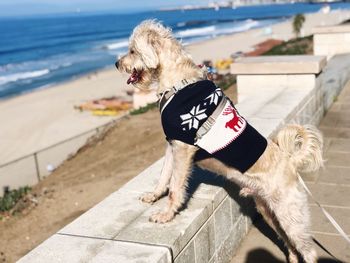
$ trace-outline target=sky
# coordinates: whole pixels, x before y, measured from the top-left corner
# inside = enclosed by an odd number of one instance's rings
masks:
[[[146,10],[153,9],[157,9],[165,7],[172,7],[190,4],[207,4],[209,0],[0,0],[0,16],[13,16],[32,15],[41,14],[64,13],[72,13],[79,9],[82,12],[100,12],[104,11],[119,12],[125,12]]]

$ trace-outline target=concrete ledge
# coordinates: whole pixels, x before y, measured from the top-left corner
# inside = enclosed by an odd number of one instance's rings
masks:
[[[258,57],[244,57],[239,59],[231,65],[231,74],[242,75],[267,74],[267,75],[282,74],[318,74],[323,69],[326,64],[326,59],[322,56],[262,56]]]
[[[314,55],[324,55],[329,59],[335,55],[340,54],[350,53],[350,25],[339,25],[337,26],[318,27],[313,29],[314,35]]]
[[[320,34],[337,33],[349,33],[350,31],[350,25],[339,25],[335,26],[328,26],[316,27],[312,29],[313,34]]]
[[[328,109],[335,100],[342,89],[350,79],[350,53],[345,55],[337,55],[331,58],[328,62],[327,66],[325,67],[321,85],[322,89],[322,95],[324,99],[324,109]]]
[[[60,262],[126,262],[130,263],[149,262],[156,262],[163,263],[170,262],[171,258],[170,252],[167,248],[131,243],[110,240],[94,239],[76,236],[55,234],[25,257],[19,260],[18,262],[33,262],[37,263]]]
[[[119,190],[111,195],[58,232],[24,257],[18,262],[82,262],[86,261],[99,262],[172,262],[180,263],[229,262],[234,254],[241,241],[248,231],[255,213],[254,205],[251,200],[239,197],[238,192],[238,187],[218,176],[196,168],[193,172],[189,183],[188,192],[191,197],[188,201],[184,210],[180,212],[172,222],[163,225],[151,223],[147,220],[151,214],[162,209],[167,199],[162,199],[151,206],[141,202],[137,199],[142,193],[152,191],[159,177],[163,162],[162,158],[130,181]],[[283,125],[290,122],[318,124],[323,115],[325,107],[325,91],[328,85],[323,77],[330,73],[324,72],[312,77],[308,85],[266,85],[262,82],[260,86],[248,85],[241,90],[243,98],[237,106],[238,110],[263,134],[267,137],[272,136]],[[339,74],[331,74],[327,79],[341,75],[341,80],[337,79],[336,83],[342,83],[350,79],[350,72],[338,67],[339,61],[335,61],[333,71]],[[342,56],[343,68],[349,68],[350,60],[345,61]]]

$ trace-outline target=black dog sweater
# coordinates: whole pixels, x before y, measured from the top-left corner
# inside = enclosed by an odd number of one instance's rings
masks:
[[[219,160],[225,164],[238,170],[242,173],[246,172],[259,158],[263,153],[267,146],[267,140],[250,125],[238,112],[230,100],[224,100],[225,104],[210,130],[202,137],[196,139],[197,131],[202,125],[213,113],[225,96],[220,88],[216,87],[214,83],[207,80],[203,80],[189,85],[179,91],[166,103],[161,112],[161,119],[164,132],[168,141],[178,140],[188,144],[195,145],[206,152],[199,155],[209,157],[213,157]]]

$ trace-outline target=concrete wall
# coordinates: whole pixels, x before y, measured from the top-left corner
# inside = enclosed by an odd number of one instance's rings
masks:
[[[329,60],[327,65],[324,69],[322,80],[322,92],[324,100],[324,106],[327,110],[335,100],[342,89],[349,80],[350,72],[350,54],[344,54],[342,55],[337,55],[333,57]]]
[[[328,59],[335,55],[339,54],[343,54],[350,53],[350,25],[338,25],[340,26],[320,27],[314,29],[314,55],[324,55],[328,57]]]
[[[186,209],[180,212],[172,222],[165,224],[155,224],[148,221],[150,215],[162,209],[166,202],[165,197],[152,205],[141,203],[138,198],[144,193],[152,191],[156,184],[162,168],[163,158],[162,158],[101,202],[52,236],[18,262],[151,262],[201,263],[206,262],[229,262],[234,254],[241,241],[248,231],[255,213],[254,206],[251,199],[238,197],[238,187],[218,176],[196,168],[191,177],[188,190],[190,198],[186,205]],[[240,92],[240,101],[236,108],[265,136],[272,136],[280,127],[289,122],[310,123],[318,124],[327,108],[325,102],[332,96],[341,90],[345,81],[350,79],[350,73],[344,69],[339,68],[339,60],[350,66],[349,57],[338,57],[333,65],[336,68],[325,68],[323,73],[316,75],[307,83],[311,85],[296,85],[293,81],[281,82],[277,85],[269,85],[269,81],[260,82],[260,86],[251,85]],[[328,73],[338,80],[333,82],[338,84],[336,93],[333,85],[328,85],[327,79]],[[330,70],[339,73],[331,75]]]

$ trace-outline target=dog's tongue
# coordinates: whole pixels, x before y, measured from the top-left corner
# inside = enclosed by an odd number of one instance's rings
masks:
[[[133,83],[132,84],[138,81],[139,75],[138,77],[138,72],[134,69],[131,75],[127,81],[127,84]]]

